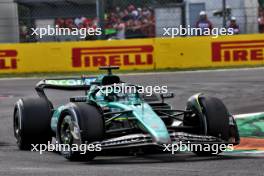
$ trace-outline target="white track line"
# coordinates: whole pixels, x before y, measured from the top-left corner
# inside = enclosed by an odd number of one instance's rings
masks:
[[[164,75],[179,74],[183,74],[202,73],[219,72],[232,72],[245,71],[249,71],[254,70],[252,71],[264,70],[264,67],[259,67],[255,68],[234,68],[222,69],[202,70],[184,71],[163,71],[165,72],[156,71],[143,73],[121,73],[116,75],[125,76],[132,76],[149,75]],[[32,77],[18,77],[4,78],[0,78],[0,81],[5,80],[3,81],[10,80],[22,80],[27,79],[31,80],[38,79],[48,78],[50,77],[48,75],[47,77],[43,76],[39,77],[34,76]],[[50,78],[56,78],[65,77],[65,78],[70,77],[74,77],[77,75],[69,76],[61,75],[63,76],[51,76]],[[97,76],[93,74],[89,76]],[[140,72],[140,70],[138,71]]]
[[[234,118],[237,119],[241,119],[246,118],[250,116],[254,116],[263,115],[264,117],[264,112],[259,112],[255,113],[243,114],[234,115]]]
[[[120,74],[117,75],[123,75],[125,76],[128,75],[128,76],[133,75],[131,76],[136,75],[157,75],[164,74],[162,75],[173,74],[177,74],[194,73],[202,73],[219,72],[224,72],[228,71],[230,72],[245,71],[256,70],[256,71],[260,70],[264,70],[264,67],[259,67],[255,68],[235,68],[231,69],[233,68],[225,69],[214,69],[210,70],[210,69],[205,70],[201,70],[185,71],[170,71],[158,72],[160,71],[155,72],[139,73],[134,73]]]

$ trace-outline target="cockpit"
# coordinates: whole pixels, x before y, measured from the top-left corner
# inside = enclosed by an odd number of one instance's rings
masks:
[[[129,85],[125,83],[121,83],[117,84],[115,82],[115,84],[103,86],[98,86],[98,88],[94,93],[93,97],[96,101],[115,102],[135,102],[139,100],[140,98],[139,94],[135,85]]]

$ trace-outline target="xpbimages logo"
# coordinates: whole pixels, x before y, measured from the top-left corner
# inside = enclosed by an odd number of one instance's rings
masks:
[[[38,36],[39,38],[43,38],[45,36],[78,36],[82,39],[86,38],[88,36],[98,36],[102,35],[102,29],[100,28],[61,28],[58,26],[53,27],[49,25],[45,28],[31,28],[32,32],[31,35]]]
[[[179,143],[173,144],[165,144],[163,145],[164,149],[163,151],[165,152],[169,152],[172,154],[174,154],[178,152],[184,152],[188,151],[195,152],[211,152],[212,154],[216,154],[227,151],[233,151],[234,149],[234,148],[233,144],[196,144],[190,142],[190,141],[182,143],[184,142],[180,141]]]
[[[128,85],[124,83],[118,84],[114,83],[113,85],[109,86],[103,86],[99,87],[101,93],[106,95],[107,96],[111,94],[136,94],[136,93],[140,94],[144,94],[147,96],[151,96],[155,94],[167,94],[168,92],[168,86],[144,86],[136,85],[138,86],[132,85]]]
[[[85,154],[88,152],[98,152],[102,151],[102,149],[101,144],[88,144],[87,142],[84,144],[60,144],[56,141],[55,143],[51,143],[49,140],[48,144],[31,144],[31,151],[34,152],[39,152],[40,156],[41,155],[45,152],[80,152],[80,154]]]
[[[212,38],[217,38],[220,36],[229,36],[234,35],[234,29],[230,28],[229,29],[223,28],[211,28],[213,29],[207,28],[194,28],[189,25],[186,27],[185,27],[181,25],[178,27],[173,27],[163,28],[163,36],[169,37],[173,38],[181,36],[212,36]]]

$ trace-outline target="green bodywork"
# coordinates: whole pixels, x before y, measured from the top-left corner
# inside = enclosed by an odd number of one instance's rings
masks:
[[[144,101],[138,96],[134,93],[128,94],[124,94],[124,97],[114,101],[109,102],[105,100],[105,92],[101,91],[97,91],[100,86],[96,85],[91,85],[90,89],[87,92],[85,97],[87,102],[93,101],[97,103],[100,107],[105,108],[105,107],[110,108],[112,112],[117,111],[131,111],[131,113],[123,116],[124,120],[128,116],[136,119],[137,122],[140,127],[151,135],[154,141],[158,144],[166,144],[171,142],[170,136],[166,127],[166,126],[162,120],[152,109],[149,104]],[[96,79],[92,78],[87,78],[82,81],[78,80],[48,80],[49,85],[50,84],[63,86],[64,84],[68,86],[73,85],[73,86],[86,84],[90,84],[93,82],[99,82],[103,79],[104,75],[99,75]],[[62,112],[69,107],[66,105],[62,105],[55,110],[52,117],[51,122],[51,127],[56,134],[57,124]],[[122,120],[122,117],[118,118]],[[129,84],[124,84],[127,85]]]
[[[131,111],[131,113],[118,118],[120,120],[130,118],[134,118],[142,129],[147,132],[152,136],[154,141],[158,144],[165,144],[171,142],[170,136],[166,127],[162,119],[153,111],[151,106],[141,98],[135,94],[130,94],[126,95],[122,98],[111,102],[105,100],[103,92],[99,92],[98,88],[101,85],[93,85],[94,82],[101,83],[105,75],[101,75],[95,78],[74,79],[60,80],[47,80],[46,83],[48,84],[60,86],[75,86],[90,85],[90,89],[86,93],[85,97],[87,102],[92,101],[96,103],[103,108],[109,108],[112,112],[117,111]],[[258,113],[256,114],[250,114],[242,116],[235,116],[236,121],[239,131],[241,137],[264,137],[264,113]],[[56,134],[57,124],[62,112],[68,108],[68,105],[63,105],[55,109],[51,121],[51,127]],[[198,111],[198,113],[202,114],[201,106],[199,102],[199,98],[201,94],[197,94],[193,96],[187,101]],[[94,94],[95,91],[98,91],[95,95]]]

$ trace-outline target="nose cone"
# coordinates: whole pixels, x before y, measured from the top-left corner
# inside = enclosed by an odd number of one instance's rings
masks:
[[[171,139],[168,133],[169,132],[163,132],[159,133],[155,133],[157,134],[153,136],[153,141],[158,144],[162,144],[160,145],[165,144],[169,144],[171,143]]]

